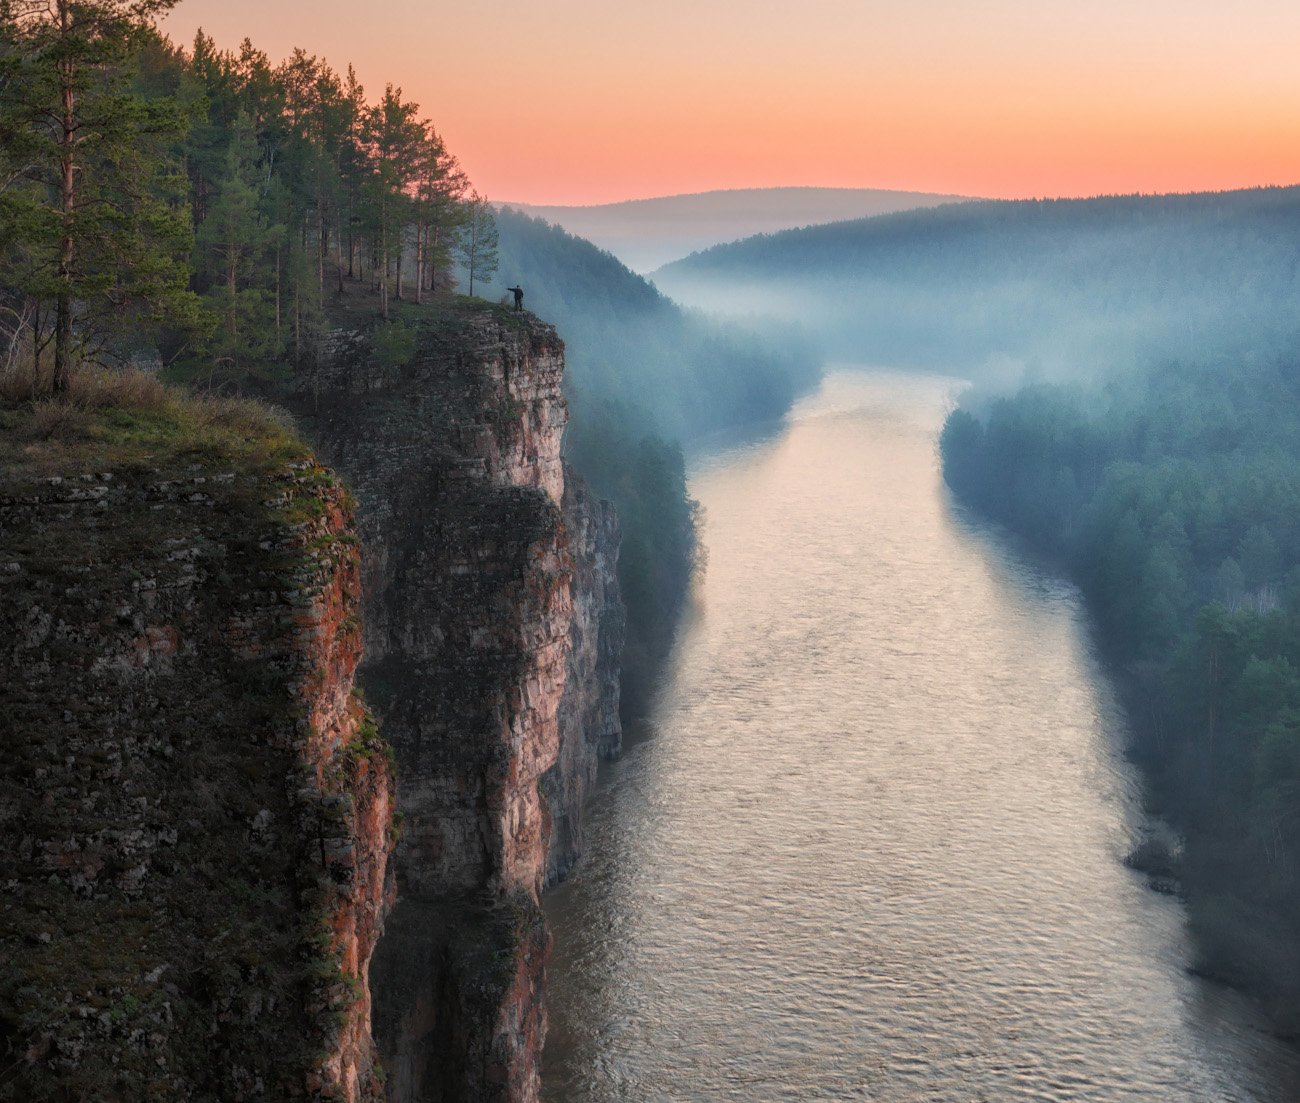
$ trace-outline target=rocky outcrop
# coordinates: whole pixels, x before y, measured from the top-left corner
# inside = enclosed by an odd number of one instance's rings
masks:
[[[559,707],[560,745],[555,765],[543,776],[541,789],[552,819],[546,864],[547,888],[564,879],[583,850],[582,809],[595,784],[599,761],[616,758],[621,750],[621,726],[619,714],[620,670],[626,619],[618,585],[617,568],[620,534],[617,516],[611,503],[597,498],[582,479],[566,467],[563,512],[573,557],[572,606],[567,677]]]
[[[547,859],[554,835],[566,869],[577,841],[577,807],[594,773],[594,752],[617,748],[617,664],[621,615],[613,574],[617,529],[611,509],[566,481],[560,451],[567,410],[562,394],[563,346],[553,329],[528,315],[452,300],[413,323],[415,353],[400,364],[383,364],[365,337],[341,335],[301,405],[317,446],[347,477],[358,498],[364,557],[366,652],[363,683],[398,758],[404,834],[396,859],[399,897],[372,970],[377,1030],[393,1100],[535,1100],[545,1025],[543,994],[549,941],[539,904],[540,891],[557,870]],[[544,775],[555,813],[538,788]]]
[[[100,474],[36,479],[11,472],[0,487],[0,682],[4,687],[4,753],[0,758],[0,833],[6,854],[0,903],[0,1099],[68,1098],[116,1100],[376,1099],[383,1093],[371,1039],[368,969],[389,894],[392,782],[385,748],[352,682],[361,651],[359,557],[348,497],[327,472],[308,461],[274,472],[224,470],[186,462],[164,471],[133,465]]]

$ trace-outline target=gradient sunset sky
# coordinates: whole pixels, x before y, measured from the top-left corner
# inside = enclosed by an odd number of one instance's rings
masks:
[[[297,45],[343,69],[351,61],[373,99],[389,81],[421,104],[481,191],[493,199],[540,203],[592,203],[722,188],[792,185],[892,188],[1003,197],[1198,190],[1300,182],[1300,4],[1292,0],[1094,0],[1090,3],[1026,0],[876,2],[872,0],[651,0],[642,6],[615,0],[466,1],[182,0],[163,28],[186,45],[200,25],[226,49],[248,36],[276,62]]]

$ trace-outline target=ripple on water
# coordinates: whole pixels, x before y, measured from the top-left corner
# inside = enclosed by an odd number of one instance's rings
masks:
[[[1118,754],[1121,720],[1092,654],[1076,592],[950,504],[938,474],[934,439],[956,381],[844,371],[798,408],[784,433],[700,464],[692,484],[708,515],[709,571],[649,728],[609,771],[590,812],[587,859],[547,903],[555,933],[544,1093],[549,1101],[647,1100],[1112,1101],[1279,1103],[1300,1098],[1300,1066],[1293,1051],[1264,1036],[1248,1002],[1186,976],[1182,911],[1119,864],[1139,820],[1135,782]]]

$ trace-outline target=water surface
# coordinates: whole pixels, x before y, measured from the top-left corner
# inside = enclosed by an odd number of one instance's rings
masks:
[[[1142,824],[1135,780],[1120,754],[1124,723],[1092,651],[1078,592],[999,533],[957,509],[941,484],[934,438],[959,384],[942,378],[838,370],[768,439],[721,451],[696,465],[691,487],[707,511],[708,570],[646,735],[610,770],[590,811],[587,859],[546,902],[557,940],[550,975],[545,1095],[549,1101],[858,1099],[882,1101],[1140,1100],[1285,1103],[1300,1098],[1300,1061],[1265,1033],[1247,1000],[1188,976],[1182,909],[1119,863]]]

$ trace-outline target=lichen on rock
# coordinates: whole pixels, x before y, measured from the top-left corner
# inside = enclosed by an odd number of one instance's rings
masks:
[[[95,438],[96,470],[77,469],[87,451],[70,450],[67,470],[51,476],[48,449],[35,466],[7,465],[0,490],[0,682],[5,686],[4,754],[0,761],[0,834],[8,854],[0,903],[0,1099],[215,1100],[380,1098],[382,1089],[370,1037],[368,966],[390,894],[392,777],[382,742],[352,683],[361,648],[359,555],[349,497],[329,472],[309,460],[245,463],[242,453],[188,451],[185,433],[133,433],[129,456],[115,466],[111,434]],[[147,421],[113,410],[119,424]]]

